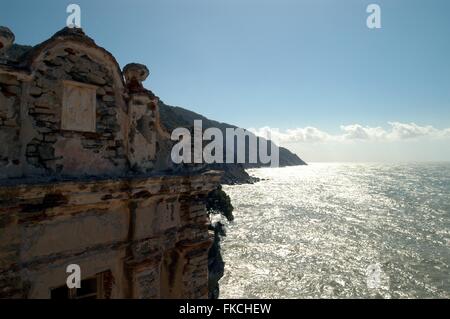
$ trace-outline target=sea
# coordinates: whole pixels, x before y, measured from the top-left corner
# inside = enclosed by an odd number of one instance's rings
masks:
[[[225,264],[225,273],[220,282],[221,298],[450,298],[450,163],[313,163],[309,165],[284,168],[266,168],[249,170],[250,174],[262,180],[254,185],[225,186],[224,190],[228,193],[234,206],[235,220],[227,225],[227,234],[222,243],[222,251]]]

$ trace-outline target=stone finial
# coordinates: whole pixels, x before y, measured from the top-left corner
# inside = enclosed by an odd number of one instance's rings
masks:
[[[12,45],[14,43],[15,37],[13,33],[9,28],[2,26],[0,26],[0,54],[6,52]]]
[[[130,63],[124,67],[123,71],[128,89],[131,91],[140,91],[144,90],[142,82],[146,80],[150,73],[148,69],[145,65],[141,64],[134,63]]]

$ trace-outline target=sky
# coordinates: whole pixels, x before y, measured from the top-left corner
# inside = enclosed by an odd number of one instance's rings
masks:
[[[344,0],[141,0],[113,1],[100,0],[78,1],[44,0],[38,1],[17,0],[2,2],[0,9],[0,25],[8,26],[16,35],[16,43],[35,45],[45,40],[65,26],[67,17],[66,8],[71,2],[81,5],[81,23],[85,32],[114,55],[122,67],[131,61],[146,64],[152,73],[145,84],[167,104],[185,107],[213,119],[247,128],[272,131],[283,146],[287,146],[307,161],[449,161],[450,155],[450,2],[446,0]],[[366,8],[373,2],[381,7],[381,29],[369,29],[366,24],[367,16]]]

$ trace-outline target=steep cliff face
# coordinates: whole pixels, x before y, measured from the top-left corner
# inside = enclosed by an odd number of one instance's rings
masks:
[[[210,127],[219,128],[223,133],[225,137],[226,128],[239,128],[233,125],[212,120],[209,119],[199,114],[180,107],[170,106],[160,101],[159,106],[160,114],[162,122],[167,130],[170,132],[179,127],[191,128],[193,126],[194,120],[202,120],[203,129],[212,128]],[[251,176],[244,170],[248,168],[255,168],[264,167],[265,165],[261,163],[251,164],[227,164],[214,164],[210,165],[210,169],[217,169],[225,172],[222,179],[223,184],[253,183],[259,180]],[[279,165],[282,167],[288,166],[307,165],[304,161],[295,154],[285,148],[281,147],[279,149],[280,160]],[[227,149],[225,146],[224,151],[224,156],[226,155]],[[248,154],[248,147],[245,152]]]
[[[209,251],[208,262],[208,268],[209,276],[208,281],[209,299],[218,299],[220,295],[220,289],[219,280],[224,276],[225,263],[222,257],[221,250],[221,239],[226,236],[225,226],[221,221],[217,221],[210,224],[210,230],[214,232],[214,241]],[[234,208],[231,203],[230,197],[223,191],[221,185],[218,188],[210,193],[207,198],[206,205],[207,210],[210,215],[220,215],[230,222],[234,220],[233,212]]]

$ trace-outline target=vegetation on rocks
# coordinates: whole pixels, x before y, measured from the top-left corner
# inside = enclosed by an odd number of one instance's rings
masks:
[[[220,243],[222,238],[226,236],[226,231],[222,222],[218,221],[210,225],[210,230],[214,231],[214,240],[211,248],[209,252],[208,260],[209,280],[208,284],[209,292],[209,299],[218,299],[220,294],[219,281],[223,276],[225,264],[222,257]],[[219,214],[225,217],[230,222],[234,220],[233,211],[234,209],[231,203],[230,197],[223,191],[222,186],[220,186],[208,195],[207,202],[207,210],[210,216]]]
[[[206,207],[209,214],[220,214],[224,216],[229,221],[233,221],[234,219],[233,213],[234,207],[232,206],[230,197],[223,191],[222,186],[219,186],[218,188],[210,193],[208,197]]]

